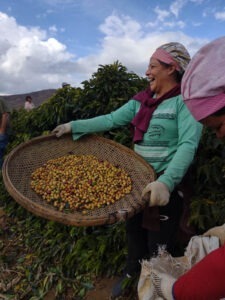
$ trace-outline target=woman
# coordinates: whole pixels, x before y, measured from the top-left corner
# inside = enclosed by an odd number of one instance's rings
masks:
[[[191,115],[182,100],[180,93],[180,82],[185,69],[190,60],[189,54],[183,45],[179,43],[168,43],[159,47],[152,55],[146,73],[149,80],[149,88],[137,94],[127,103],[112,113],[86,120],[78,120],[57,126],[53,131],[58,137],[71,131],[74,141],[86,133],[105,131],[131,123],[134,128],[134,150],[152,165],[158,175],[157,180],[147,185],[144,189],[142,195],[144,197],[149,196],[149,208],[129,219],[126,224],[128,243],[128,256],[124,275],[115,286],[112,293],[112,299],[122,294],[122,283],[125,278],[137,274],[140,270],[139,260],[146,256],[150,257],[157,252],[158,244],[165,244],[169,252],[173,253],[176,235],[183,207],[183,198],[176,188],[183,178],[193,160],[199,142],[202,127]]]
[[[224,57],[225,49],[225,36],[210,42],[199,50],[192,59],[186,71],[182,81],[182,93],[185,103],[195,119],[204,125],[212,128],[215,132],[218,138],[225,138],[225,61]],[[201,243],[207,237],[218,238],[219,242],[217,249],[212,250],[208,253],[188,271],[186,272],[176,280],[172,275],[170,270],[165,273],[151,270],[151,277],[153,277],[154,287],[160,297],[164,299],[189,300],[214,300],[225,299],[225,224],[215,227],[207,231],[202,237],[197,237]],[[200,248],[195,247],[195,253],[201,253]]]

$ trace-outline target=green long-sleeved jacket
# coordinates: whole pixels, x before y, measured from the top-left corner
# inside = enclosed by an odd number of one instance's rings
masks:
[[[182,100],[181,96],[177,96],[163,101],[154,112],[147,131],[144,136],[142,141],[134,145],[134,151],[141,155],[145,160],[151,164],[157,173],[164,172],[158,179],[158,181],[165,183],[171,192],[174,188],[182,179],[193,160],[201,135],[202,129],[202,125],[195,121]],[[74,141],[85,134],[106,131],[129,124],[139,110],[140,106],[140,102],[132,99],[124,105],[112,113],[89,119],[72,121],[71,120],[72,134]]]

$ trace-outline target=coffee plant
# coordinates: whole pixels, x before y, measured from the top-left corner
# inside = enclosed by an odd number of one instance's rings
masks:
[[[0,205],[6,214],[7,220],[6,225],[0,231],[1,236],[0,251],[0,298],[7,299],[44,299],[45,295],[54,288],[56,299],[70,299],[67,293],[71,291],[76,297],[71,299],[83,299],[87,291],[93,287],[94,281],[97,276],[111,276],[122,273],[127,251],[124,222],[106,226],[80,227],[67,226],[35,216],[24,209],[13,200],[6,191],[2,177],[0,177]],[[12,134],[7,149],[7,154],[18,145],[34,137],[50,133],[57,125],[72,120],[92,117],[108,113],[124,104],[137,92],[146,88],[148,84],[147,80],[127,71],[118,61],[110,65],[99,66],[98,70],[93,74],[90,80],[84,81],[82,88],[68,87],[58,89],[54,95],[32,111],[28,112],[23,109],[13,111],[11,115]],[[190,221],[197,229],[199,233],[213,226],[221,224],[225,221],[225,198],[224,181],[225,165],[224,161],[225,153],[225,147],[224,142],[217,140],[213,132],[205,128],[194,163],[193,179],[195,192],[192,199]],[[105,137],[112,139],[128,147],[132,147],[130,128],[126,127],[119,130],[101,133]]]

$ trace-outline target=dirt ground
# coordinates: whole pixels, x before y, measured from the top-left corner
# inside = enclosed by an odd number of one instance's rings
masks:
[[[85,300],[110,300],[111,289],[118,278],[114,277],[115,278],[98,278],[95,283],[95,286],[93,290],[88,291],[84,299]],[[52,290],[45,296],[44,300],[55,300],[55,295],[54,290]],[[131,298],[129,297],[121,297],[117,299],[119,300],[138,300],[137,295],[135,298],[135,296]],[[68,291],[68,293],[66,297],[66,300],[76,300],[76,297],[72,296],[74,295]]]
[[[101,278],[96,281],[96,283],[95,288],[87,293],[85,300],[108,300],[110,299],[110,295],[113,284],[116,282],[117,278],[111,278],[113,279],[107,278]]]
[[[113,279],[107,278],[98,278],[96,282],[95,287],[94,289],[89,291],[84,299],[85,300],[109,300],[112,287],[115,282],[117,278],[111,278]],[[54,290],[52,290],[46,295],[44,300],[55,300],[55,295]],[[72,293],[68,292],[68,300],[73,300],[75,299]]]

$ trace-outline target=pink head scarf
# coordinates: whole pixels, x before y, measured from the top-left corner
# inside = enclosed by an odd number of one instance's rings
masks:
[[[176,42],[172,42],[170,43],[164,44],[158,48],[156,50],[152,55],[152,57],[157,59],[167,64],[173,64],[178,72],[183,73],[185,70],[187,66],[190,61],[190,56],[187,50],[182,44]]]
[[[189,64],[182,79],[181,90],[184,101],[190,111],[196,120],[199,121],[211,115],[225,106],[225,37],[222,37],[207,44],[196,53]]]

